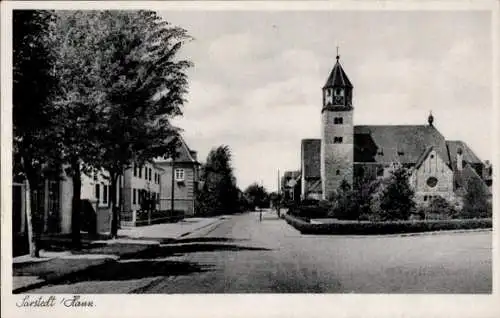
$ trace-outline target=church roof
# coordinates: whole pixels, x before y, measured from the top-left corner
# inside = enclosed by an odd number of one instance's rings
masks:
[[[353,87],[351,83],[341,65],[339,61],[339,57],[337,55],[337,60],[325,84],[323,88],[334,87],[346,87],[351,88]]]
[[[455,169],[453,177],[454,185],[454,192],[460,195],[464,195],[467,191],[468,186],[470,182],[474,182],[481,187],[486,194],[491,194],[491,190],[488,187],[484,181],[477,173],[469,164],[465,164],[465,165],[461,171]]]
[[[482,163],[481,161],[475,154],[468,146],[465,142],[456,140],[447,140],[446,143],[449,153],[451,161],[454,163],[456,162],[456,156],[458,149],[462,149],[462,156],[463,160],[469,163],[474,164]]]
[[[321,178],[320,171],[320,165],[321,143],[320,139],[302,139],[301,155],[301,159],[303,163],[302,172],[305,178]]]
[[[449,158],[447,150],[445,138],[435,127],[428,125],[363,125],[354,127],[354,162],[361,162],[388,163],[397,162],[404,164],[416,164],[419,159],[422,155],[429,147],[433,147],[441,158],[449,165]]]

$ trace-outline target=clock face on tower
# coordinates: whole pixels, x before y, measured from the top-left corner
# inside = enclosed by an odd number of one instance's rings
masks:
[[[340,105],[338,104],[343,104],[344,102],[344,97],[342,96],[335,96],[334,99],[335,104]]]

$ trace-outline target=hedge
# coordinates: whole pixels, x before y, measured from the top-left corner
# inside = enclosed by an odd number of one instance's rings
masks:
[[[452,230],[473,229],[487,229],[492,228],[492,218],[473,219],[428,220],[402,221],[373,222],[367,221],[341,221],[333,223],[311,224],[306,220],[286,214],[284,219],[291,225],[303,234],[334,235],[374,235],[387,234],[414,233],[432,231]]]

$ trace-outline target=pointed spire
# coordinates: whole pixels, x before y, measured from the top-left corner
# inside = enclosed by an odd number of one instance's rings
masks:
[[[428,122],[430,126],[433,126],[434,118],[432,114],[432,110],[431,110],[428,117]]]
[[[338,45],[337,47],[337,51],[336,62],[323,88],[334,87],[338,87],[351,88],[353,87],[351,83],[341,65],[339,61],[340,57],[338,54]]]

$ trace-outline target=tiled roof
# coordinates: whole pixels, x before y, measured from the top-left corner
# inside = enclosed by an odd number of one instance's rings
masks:
[[[445,140],[441,133],[432,126],[428,125],[365,125],[354,127],[354,162],[370,162],[385,163],[398,162],[404,164],[415,164],[428,147],[433,147],[441,158],[447,163],[449,163],[449,159]]]
[[[321,143],[321,139],[303,139],[301,149],[301,159],[303,163],[303,173],[305,178],[320,178],[320,165]]]
[[[346,87],[351,88],[353,87],[351,83],[343,69],[338,59],[332,70],[323,88],[332,87]]]
[[[465,142],[461,141],[453,140],[452,141],[448,140],[446,142],[451,160],[454,164],[456,162],[456,158],[457,152],[459,148],[462,149],[462,156],[463,160],[469,163],[474,164],[482,163],[481,161],[468,146]]]
[[[486,184],[473,168],[468,164],[466,164],[461,171],[454,169],[454,190],[457,194],[462,195],[466,194],[468,184],[472,179],[482,186],[486,194],[491,194],[491,191]]]
[[[177,151],[178,157],[174,160],[177,162],[187,162],[198,163],[196,159],[193,157],[192,153],[193,151],[189,149],[185,141],[182,137],[181,135],[177,135],[180,141],[177,146]],[[176,136],[169,136],[165,141],[167,144],[171,142],[172,142],[175,137]],[[166,158],[160,158],[157,161],[158,163],[164,161]],[[170,161],[170,158],[166,159]]]

